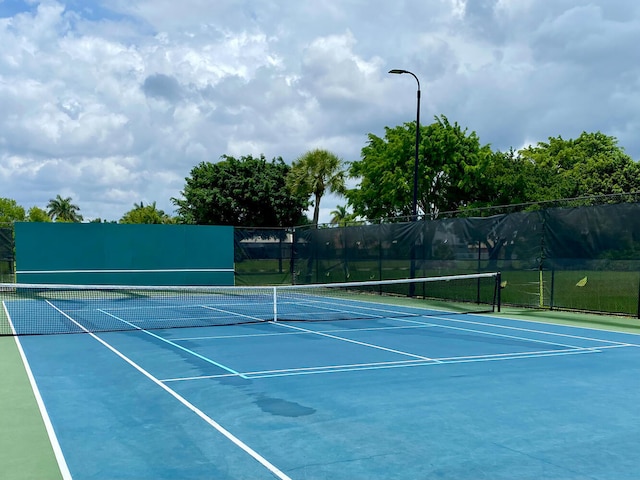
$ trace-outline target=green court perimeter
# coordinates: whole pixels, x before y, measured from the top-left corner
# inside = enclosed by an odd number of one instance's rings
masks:
[[[2,365],[2,379],[0,385],[0,462],[3,467],[3,478],[15,480],[54,479],[62,478],[38,405],[14,337],[0,337],[0,365]]]

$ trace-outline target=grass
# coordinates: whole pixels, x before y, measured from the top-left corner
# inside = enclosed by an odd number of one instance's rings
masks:
[[[540,277],[537,271],[528,272],[524,271],[503,272],[502,279],[507,282],[505,287],[502,291],[502,299],[505,304],[533,307],[537,307],[596,312],[634,316],[638,315],[639,285],[640,279],[637,272],[580,270],[564,270],[566,271],[544,272],[542,286],[542,303],[541,300]],[[582,285],[583,278],[587,278],[586,284]]]

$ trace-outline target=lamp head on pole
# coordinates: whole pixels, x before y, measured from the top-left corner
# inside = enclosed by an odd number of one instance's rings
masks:
[[[388,73],[393,74],[408,74],[414,77],[418,85],[418,91],[420,91],[420,82],[418,78],[413,72],[403,69],[393,69],[388,72]]]

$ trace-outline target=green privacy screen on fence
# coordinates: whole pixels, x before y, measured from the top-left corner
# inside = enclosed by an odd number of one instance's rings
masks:
[[[640,203],[621,203],[583,207],[550,209],[497,215],[489,217],[453,218],[426,221],[323,228],[308,226],[285,230],[235,229],[236,280],[238,284],[275,283],[317,283],[404,278],[411,276],[413,263],[414,275],[420,277],[501,271],[503,280],[502,299],[505,304],[550,308],[561,308],[638,315],[640,282]]]
[[[220,226],[160,225],[134,225],[87,223],[15,223],[15,229],[17,282],[23,283],[91,284],[100,285],[234,285],[233,241],[233,228]]]
[[[14,256],[13,233],[13,228],[10,226],[0,226],[0,282],[10,282],[13,280]]]

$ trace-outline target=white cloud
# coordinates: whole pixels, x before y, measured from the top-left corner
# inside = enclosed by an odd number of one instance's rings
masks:
[[[280,156],[289,162],[313,147],[328,148],[346,160],[357,159],[369,133],[384,135],[384,128],[414,120],[416,87],[412,79],[386,74],[392,67],[412,70],[421,80],[423,124],[440,113],[478,133],[482,142],[504,149],[545,140],[549,136],[571,137],[585,130],[617,135],[629,154],[640,159],[638,78],[639,70],[640,4],[621,0],[535,2],[531,0],[492,0],[485,2],[446,0],[283,2],[238,2],[234,0],[116,0],[84,11],[62,1],[48,0],[25,5],[23,12],[0,20],[0,175],[4,195],[26,206],[43,206],[57,194],[72,196],[86,218],[118,219],[137,202],[157,202],[159,208],[172,213],[171,197],[177,197],[191,168],[203,160],[217,161],[222,154]],[[323,221],[343,199],[329,194],[322,202]]]

